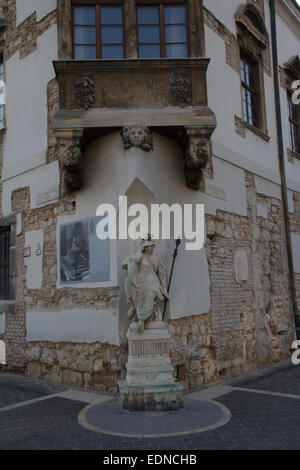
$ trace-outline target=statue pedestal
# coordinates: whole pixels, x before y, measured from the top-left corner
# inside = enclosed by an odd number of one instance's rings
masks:
[[[127,334],[129,345],[129,354],[128,361],[126,365],[127,373],[125,381],[119,383],[121,406],[132,411],[143,410],[161,411],[174,410],[183,407],[183,389],[182,385],[174,380],[173,375],[173,369],[169,354],[169,345],[171,336],[164,322],[158,321],[154,321],[147,324],[145,330],[141,333],[137,332],[137,323],[132,323],[129,328]]]

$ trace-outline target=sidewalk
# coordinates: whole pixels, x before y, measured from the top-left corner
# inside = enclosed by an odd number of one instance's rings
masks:
[[[258,369],[250,374],[223,380],[221,384],[209,386],[185,395],[185,409],[177,412],[159,413],[131,413],[120,409],[116,397],[106,394],[45,383],[14,374],[0,373],[0,449],[98,449],[111,450],[120,449],[171,450],[220,449],[300,449],[300,367],[285,362]]]

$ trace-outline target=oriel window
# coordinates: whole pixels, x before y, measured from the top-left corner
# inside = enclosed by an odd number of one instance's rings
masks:
[[[259,127],[258,104],[259,94],[257,88],[257,76],[256,65],[249,60],[246,56],[241,55],[240,65],[242,90],[243,112],[244,120],[254,127]]]
[[[111,5],[96,3],[88,6],[76,5],[73,6],[73,55],[74,59],[85,59],[89,60],[96,59],[120,59],[124,57],[124,43],[123,20],[123,12],[122,5]]]
[[[137,5],[137,12],[138,34],[138,52],[140,58],[183,58],[188,57],[189,53],[188,49],[187,32],[187,13],[185,4],[168,4],[159,3],[151,5]]]

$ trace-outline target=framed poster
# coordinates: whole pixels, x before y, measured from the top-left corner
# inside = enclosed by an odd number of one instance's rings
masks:
[[[110,280],[110,267],[109,244],[109,239],[101,240],[96,236],[96,227],[102,217],[94,217],[67,223],[61,225],[59,234],[60,238],[59,261],[59,280],[61,285],[96,283],[106,282]]]

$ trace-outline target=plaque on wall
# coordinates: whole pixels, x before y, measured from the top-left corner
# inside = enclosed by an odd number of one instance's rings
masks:
[[[60,284],[79,284],[105,282],[110,280],[109,240],[100,240],[96,234],[96,227],[102,217],[94,217],[83,220],[67,223],[60,226]]]

